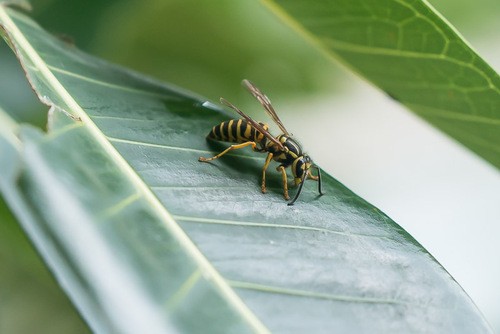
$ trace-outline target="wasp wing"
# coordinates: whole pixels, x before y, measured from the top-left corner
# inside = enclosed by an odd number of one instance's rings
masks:
[[[290,133],[288,132],[283,124],[272,106],[271,102],[268,97],[264,94],[252,83],[249,80],[245,79],[241,82],[247,89],[259,102],[285,135],[291,137]]]
[[[231,103],[225,99],[221,97],[220,100],[221,103],[233,109],[234,110],[246,120],[256,129],[260,132],[279,147],[280,149],[284,150],[284,148],[281,142],[280,142],[275,138],[266,130],[262,127],[262,125],[258,123],[251,118]]]

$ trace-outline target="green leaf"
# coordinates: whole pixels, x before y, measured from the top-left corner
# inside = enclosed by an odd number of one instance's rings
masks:
[[[329,55],[341,60],[354,70],[426,120],[460,142],[495,166],[500,168],[500,77],[427,2],[411,0],[379,0],[375,1],[347,0],[343,1],[265,0],[265,4]]]
[[[329,175],[324,175],[325,196],[318,197],[315,183],[309,181],[295,207],[288,207],[281,194],[279,173],[269,172],[269,194],[261,194],[258,180],[264,160],[262,156],[242,150],[209,164],[197,162],[199,155],[209,156],[226,146],[207,142],[204,137],[214,125],[231,116],[203,99],[86,55],[47,34],[25,16],[0,5],[0,23],[40,99],[50,107],[48,133],[23,125],[17,131],[1,131],[2,167],[0,186],[2,193],[60,282],[95,331],[162,331],[203,332],[330,332],[334,329],[343,332],[491,332],[470,299],[442,267],[409,235],[380,211],[354,194]]]
[[[0,312],[1,316],[0,333],[38,333],[42,334],[89,333],[89,330],[64,293],[53,278],[43,262],[10,212],[4,201],[0,197]]]

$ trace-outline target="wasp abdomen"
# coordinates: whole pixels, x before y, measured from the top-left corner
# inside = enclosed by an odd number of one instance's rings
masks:
[[[265,137],[261,132],[256,129],[244,119],[233,120],[225,121],[213,127],[211,131],[207,137],[211,139],[222,141],[240,143],[251,141],[257,142],[261,142]],[[267,125],[264,126],[267,128]]]

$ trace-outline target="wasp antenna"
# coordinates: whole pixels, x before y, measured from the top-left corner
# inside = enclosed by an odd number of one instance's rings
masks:
[[[318,175],[318,190],[320,194],[320,195],[324,195],[324,192],[322,190],[322,185],[321,172],[320,168],[316,165],[313,166],[317,169]]]
[[[307,178],[308,172],[307,174],[307,170],[305,170],[303,175],[302,180],[300,184],[296,194],[292,200],[288,204],[288,206],[290,206],[294,205],[294,203],[298,198],[302,190],[304,184]]]

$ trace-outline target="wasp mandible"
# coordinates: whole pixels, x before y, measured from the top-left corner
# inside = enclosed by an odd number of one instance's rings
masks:
[[[270,134],[268,125],[264,123],[255,121],[231,103],[223,98],[220,99],[220,102],[236,111],[244,119],[235,119],[223,122],[213,127],[207,138],[214,140],[237,143],[211,158],[200,157],[199,161],[204,162],[211,161],[219,158],[230,151],[250,146],[257,152],[268,152],[262,172],[262,180],[261,189],[263,193],[266,193],[266,171],[271,160],[274,160],[281,164],[275,170],[281,172],[285,199],[289,200],[287,177],[286,168],[290,166],[294,177],[294,184],[299,187],[294,197],[287,205],[293,205],[299,196],[305,181],[308,178],[318,181],[318,192],[323,195],[320,168],[314,164],[309,156],[303,152],[300,146],[292,137],[286,129],[272,106],[269,98],[265,95],[254,85],[246,79],[241,82],[245,88],[258,100],[265,110],[283,133],[275,137]],[[317,177],[311,173],[311,168],[317,169]]]

